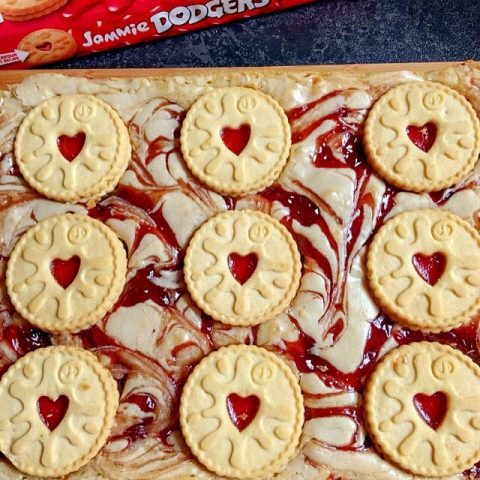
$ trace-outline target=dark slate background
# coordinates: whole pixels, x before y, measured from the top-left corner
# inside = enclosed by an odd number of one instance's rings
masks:
[[[480,0],[319,0],[315,3],[294,9],[182,35],[145,44],[99,54],[56,64],[53,68],[173,67],[182,66],[194,67],[362,63],[430,61],[448,61],[472,59],[480,59]]]

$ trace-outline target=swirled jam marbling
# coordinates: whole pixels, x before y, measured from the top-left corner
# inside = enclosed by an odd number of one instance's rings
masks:
[[[299,376],[305,402],[305,423],[301,449],[279,478],[290,479],[354,478],[385,479],[413,478],[379,456],[367,435],[362,418],[362,392],[366,378],[382,355],[396,346],[416,340],[433,340],[453,346],[479,363],[478,319],[447,333],[425,334],[404,329],[381,314],[366,288],[364,258],[372,234],[390,217],[402,211],[425,207],[446,209],[478,227],[480,166],[456,187],[432,194],[417,194],[398,191],[383,182],[367,165],[361,146],[362,124],[372,103],[389,88],[409,80],[442,82],[464,94],[478,112],[480,108],[480,70],[472,63],[429,73],[402,72],[369,74],[343,70],[320,74],[283,71],[214,71],[200,74],[168,75],[153,79],[91,80],[47,74],[33,76],[1,93],[0,130],[0,371],[4,372],[17,358],[34,349],[51,344],[80,345],[95,352],[116,378],[120,389],[120,405],[112,434],[101,453],[71,479],[131,479],[216,478],[197,463],[182,439],[178,422],[178,404],[182,386],[193,367],[210,351],[233,342],[260,345],[282,356]],[[85,213],[105,223],[118,234],[128,252],[127,284],[113,310],[96,325],[78,334],[47,335],[18,317],[7,297],[5,285],[5,265],[19,236],[38,221],[63,212]],[[218,212],[246,208],[264,211],[279,220],[292,233],[302,255],[303,275],[298,293],[288,310],[264,324],[252,327],[230,327],[214,321],[195,308],[182,279],[183,257],[192,232]],[[133,144],[133,158],[117,189],[94,205],[60,203],[43,198],[23,182],[11,152],[18,123],[32,107],[55,94],[92,93],[113,106],[127,124]],[[186,112],[195,99],[208,88],[234,85],[253,87],[272,95],[286,112],[292,129],[292,156],[277,183],[256,194],[237,197],[220,196],[198,183],[186,168],[180,152],[179,131]],[[4,460],[0,464],[10,479],[24,478]],[[480,467],[473,467],[464,478],[478,478]]]

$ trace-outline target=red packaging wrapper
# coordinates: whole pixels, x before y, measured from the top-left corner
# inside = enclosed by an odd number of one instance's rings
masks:
[[[28,68],[67,59],[77,55],[82,55],[134,44],[237,20],[313,2],[312,0],[194,0],[181,2],[173,0],[0,0],[0,68]]]

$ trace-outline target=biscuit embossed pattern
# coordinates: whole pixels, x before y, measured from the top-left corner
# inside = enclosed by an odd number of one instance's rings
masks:
[[[299,286],[301,271],[300,255],[294,240],[286,228],[273,218],[260,212],[247,210],[223,213],[218,215],[202,226],[192,239],[187,250],[184,269],[186,284],[193,298],[199,307],[214,318],[228,324],[245,326],[261,323],[277,315],[289,305]]]
[[[29,351],[56,343],[81,346],[94,352],[119,383],[120,404],[109,439],[93,460],[66,478],[131,480],[135,478],[215,480],[219,476],[199,462],[183,439],[178,419],[182,389],[197,365],[212,352],[231,344],[247,344],[265,348],[290,367],[302,390],[305,420],[300,443],[278,475],[279,479],[411,480],[414,476],[389,458],[373,440],[364,419],[366,381],[384,355],[401,345],[422,341],[445,343],[480,363],[478,316],[448,331],[413,330],[390,318],[372,297],[366,279],[366,257],[372,238],[388,220],[404,212],[425,208],[450,212],[477,228],[480,224],[479,166],[459,183],[443,191],[427,194],[399,191],[378,176],[367,161],[361,146],[367,112],[385,92],[411,79],[447,83],[480,109],[480,69],[472,63],[430,73],[403,72],[372,74],[343,70],[319,75],[275,70],[187,72],[147,79],[88,80],[57,75],[35,75],[1,95],[3,133],[0,142],[0,348],[0,374]],[[51,335],[25,321],[8,300],[5,275],[8,259],[24,233],[43,219],[72,211],[95,218],[110,227],[121,239],[128,255],[128,271],[124,288],[111,310],[93,325],[77,333]],[[251,326],[233,326],[218,321],[199,309],[186,288],[183,275],[184,261],[189,242],[205,223],[225,211],[261,210],[287,228],[302,257],[302,277],[296,294],[287,308],[267,321]],[[127,123],[134,150],[130,164],[114,190],[93,205],[56,203],[42,197],[23,181],[11,150],[20,121],[48,95],[93,91],[110,104]],[[215,193],[190,172],[182,156],[180,141],[182,122],[190,106],[212,89],[239,85],[252,87],[274,98],[285,111],[290,124],[292,145],[289,160],[274,183],[256,193],[232,197]],[[237,388],[225,393],[222,414],[234,434],[248,436],[261,417],[261,395]],[[412,401],[416,418],[428,430],[440,432],[448,417],[447,392],[436,388],[415,392]],[[423,288],[441,286],[449,266],[440,248],[420,250],[409,260]],[[260,258],[249,250],[234,249],[227,254],[224,266],[234,285],[247,287],[259,270]],[[54,259],[49,276],[61,292],[76,282],[79,255],[70,253]],[[55,410],[56,414],[43,414],[42,428],[48,433],[62,427],[62,414],[69,403],[64,393],[57,398],[45,394],[38,399],[41,411]],[[410,124],[408,139],[420,153],[433,150],[437,133],[429,121]],[[252,138],[253,132],[244,123],[227,125],[222,142],[233,156]],[[0,474],[9,479],[25,477],[2,455]],[[469,479],[480,477],[480,462],[452,478]],[[83,140],[64,140],[67,156],[74,156]],[[66,132],[71,138],[82,132]]]
[[[47,100],[31,110],[22,122],[15,141],[15,155],[17,163],[26,181],[35,189],[46,196],[61,201],[86,201],[100,197],[114,188],[127,167],[131,154],[129,135],[124,123],[118,115],[108,104],[93,96],[76,94],[77,95],[59,96]],[[84,142],[73,157],[60,148],[67,142],[74,143],[73,139],[83,132]]]
[[[281,470],[293,455],[298,445],[304,419],[303,400],[300,387],[290,369],[275,355],[263,349],[253,346],[229,346],[212,353],[197,366],[186,383],[180,404],[180,420],[185,439],[198,459],[218,475],[240,478],[257,478]],[[248,426],[240,428],[235,418],[234,401],[239,397],[253,406],[255,397],[258,403],[256,409],[252,407]],[[249,415],[244,408],[243,415]]]
[[[384,225],[375,236],[369,249],[367,261],[367,277],[373,294],[377,301],[391,317],[410,328],[431,331],[447,331],[470,319],[480,309],[480,235],[474,228],[462,219],[448,212],[426,209],[406,212],[395,217]]]
[[[475,111],[467,100],[455,91],[443,85],[429,82],[416,82],[404,84],[390,90],[375,103],[366,121],[364,143],[367,157],[375,170],[388,181],[399,188],[419,192],[437,191],[450,186],[464,178],[472,169],[478,158],[480,150],[480,124]]]
[[[11,300],[22,316],[40,328],[52,332],[75,332],[88,327],[95,323],[109,311],[121,293],[125,281],[126,269],[126,258],[122,244],[113,231],[102,223],[85,215],[73,214],[65,214],[44,220],[28,231],[17,244],[8,262],[7,277],[7,286]]]
[[[380,363],[370,378],[365,395],[365,407],[367,424],[377,445],[386,456],[413,474],[439,477],[458,473],[472,466],[480,457],[480,367],[467,356],[450,347],[433,342],[420,342],[400,347],[387,355]],[[431,399],[443,394],[446,399],[444,419],[433,429],[420,415],[414,399],[419,393]]]
[[[233,87],[232,88],[216,89],[199,98],[189,110],[182,127],[181,140],[182,152],[190,170],[203,182],[215,191],[228,194],[238,194],[260,190],[272,184],[280,174],[287,161],[291,144],[289,123],[284,111],[273,98],[257,90],[247,88]]]
[[[2,400],[2,407],[0,413],[0,449],[22,472],[43,477],[53,477],[62,476],[78,469],[96,455],[105,442],[111,430],[118,404],[118,395],[116,383],[109,372],[100,364],[94,355],[80,348],[57,346],[35,351],[18,360],[2,377],[0,383],[0,396]],[[41,410],[46,406],[54,410],[62,398],[66,398],[68,406],[61,412],[63,416],[55,427],[48,425],[42,415],[48,415]]]

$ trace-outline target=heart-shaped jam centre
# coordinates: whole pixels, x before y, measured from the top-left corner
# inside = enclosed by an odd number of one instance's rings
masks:
[[[77,255],[67,260],[57,259],[52,260],[50,268],[53,276],[59,285],[65,289],[73,282],[77,275],[79,270],[81,261]]]
[[[236,155],[240,155],[247,145],[250,139],[251,133],[251,128],[249,124],[244,124],[237,128],[226,127],[221,130],[221,137],[226,147]]]
[[[429,122],[422,126],[409,125],[406,130],[408,136],[413,143],[420,149],[425,152],[428,152],[432,147],[436,139],[437,132],[437,128],[435,124],[431,122]]]
[[[258,261],[258,257],[255,253],[251,253],[247,255],[243,256],[237,253],[231,253],[228,257],[227,261],[230,272],[237,282],[243,285],[246,283],[253,274],[256,269]]]
[[[230,419],[237,429],[241,432],[254,420],[258,412],[260,404],[260,400],[256,395],[251,395],[247,397],[243,397],[237,394],[233,393],[227,396],[226,405]]]
[[[43,43],[38,45],[37,44],[35,48],[38,50],[43,51],[51,51],[52,49],[52,43],[50,42],[45,42]]]
[[[62,395],[55,400],[53,400],[47,396],[43,396],[38,399],[37,406],[40,417],[45,425],[52,431],[56,429],[63,419],[68,409],[69,403],[69,399],[64,395]]]
[[[58,148],[63,157],[70,162],[72,161],[79,155],[83,148],[85,143],[86,137],[85,133],[81,132],[71,137],[66,135],[62,135],[58,137],[57,142]]]
[[[440,252],[437,252],[431,255],[415,254],[412,258],[412,262],[417,273],[425,282],[432,286],[434,286],[442,276],[445,270],[446,264],[446,256]]]
[[[447,396],[441,391],[439,391],[429,396],[424,394],[416,394],[413,399],[413,402],[418,414],[427,425],[434,430],[437,430],[442,423],[447,412],[448,404]]]

